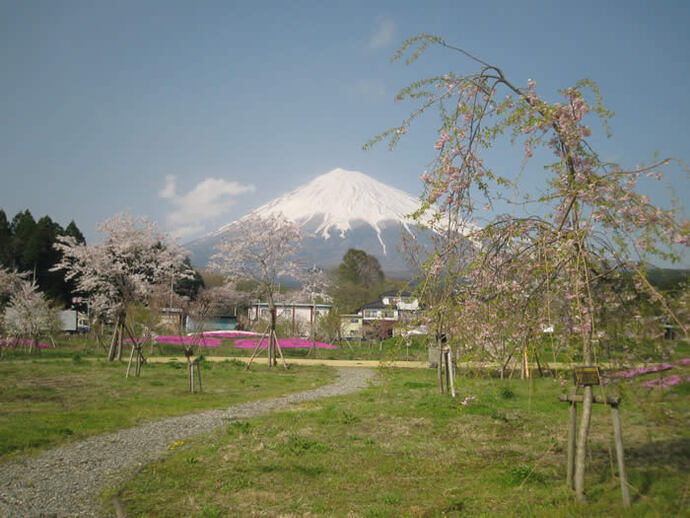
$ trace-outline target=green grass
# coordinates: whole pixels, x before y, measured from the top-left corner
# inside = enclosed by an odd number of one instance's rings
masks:
[[[393,360],[427,360],[427,340],[415,336],[409,348],[404,345],[404,341],[398,336],[382,341],[367,341],[337,342],[338,350],[325,350],[317,349],[315,353],[309,349],[284,349],[283,354],[288,358],[344,359]],[[26,347],[10,348],[0,348],[0,360],[11,360],[65,358],[71,358],[77,355],[82,358],[104,358],[108,352],[97,345],[96,341],[87,335],[79,334],[72,335],[62,334],[55,337],[56,348],[39,349],[28,355]],[[208,356],[231,357],[248,357],[253,353],[253,349],[241,349],[234,346],[235,339],[223,339],[221,347],[207,348],[195,348],[195,353]],[[163,344],[145,344],[144,349],[145,356],[183,356],[183,348],[177,345]],[[123,357],[129,354],[129,346],[125,345]],[[260,357],[265,357],[265,351],[261,351]]]
[[[299,409],[244,421],[187,442],[164,460],[149,465],[119,491],[129,516],[421,516],[682,516],[689,502],[687,467],[690,463],[690,443],[687,383],[667,392],[641,390],[638,385],[628,385],[622,408],[627,467],[634,501],[632,511],[622,509],[619,484],[612,474],[612,435],[609,409],[596,404],[592,424],[586,483],[589,503],[575,504],[572,493],[565,487],[565,452],[568,409],[557,398],[562,389],[551,379],[527,381],[460,377],[457,400],[437,394],[434,371],[381,369],[381,385],[356,394],[303,404]],[[459,404],[468,396],[477,397],[467,407]]]
[[[244,401],[270,397],[311,388],[333,379],[333,372],[325,367],[308,367],[292,366],[287,372],[281,368],[269,370],[264,366],[256,365],[248,372],[243,365],[227,362],[211,364],[202,362],[203,393],[189,394],[186,363],[168,364],[150,364],[143,366],[141,376],[125,379],[126,364],[117,362],[111,363],[101,360],[91,361],[75,357],[69,360],[11,361],[0,362],[0,460],[6,460],[8,456],[47,447],[97,434],[131,426],[149,420],[227,406]]]

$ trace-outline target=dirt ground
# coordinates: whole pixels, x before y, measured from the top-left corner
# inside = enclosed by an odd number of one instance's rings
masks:
[[[324,365],[336,367],[363,367],[376,368],[382,363],[377,360],[339,360],[317,359],[308,359],[290,358],[285,360],[287,364],[304,365]],[[392,361],[384,363],[387,366],[405,368],[428,368],[428,363],[425,361]],[[186,362],[186,358],[183,355],[178,357],[149,357],[145,360],[149,363]],[[204,356],[204,361],[219,362],[237,360],[247,363],[250,357],[228,357]],[[255,363],[263,365],[267,363],[267,357],[258,357],[253,360]],[[282,363],[279,358],[279,365]]]

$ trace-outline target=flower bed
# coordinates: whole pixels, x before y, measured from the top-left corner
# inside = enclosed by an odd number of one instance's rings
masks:
[[[15,347],[19,345],[30,345],[33,343],[31,340],[21,339],[8,339],[6,340],[0,340],[0,346]],[[53,347],[49,344],[38,342],[35,344],[39,348],[50,348]]]
[[[658,364],[648,365],[629,370],[625,370],[612,373],[607,376],[609,379],[604,378],[604,384],[607,384],[611,378],[616,378],[628,380],[644,375],[653,373],[669,371],[675,368],[690,366],[690,358],[684,358],[673,362],[666,362]],[[690,377],[684,377],[678,374],[671,374],[669,375],[660,377],[640,383],[641,386],[648,388],[658,388],[665,389],[679,384],[685,382],[690,382]]]
[[[202,336],[208,337],[225,338],[232,339],[232,338],[255,337],[262,336],[258,333],[249,331],[207,331],[202,333]]]

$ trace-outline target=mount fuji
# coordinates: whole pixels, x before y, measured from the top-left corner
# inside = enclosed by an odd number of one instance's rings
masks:
[[[348,248],[357,248],[377,257],[387,275],[401,275],[410,270],[399,251],[402,231],[418,236],[421,232],[409,216],[420,208],[422,202],[401,190],[385,184],[363,173],[338,168],[320,176],[308,183],[261,206],[240,219],[222,226],[216,231],[187,244],[186,248],[190,250],[192,263],[198,267],[205,267],[214,252],[215,247],[223,238],[231,238],[233,230],[244,220],[253,217],[265,217],[281,215],[299,227],[304,236],[300,258],[308,264],[314,264],[326,268],[337,266]]]

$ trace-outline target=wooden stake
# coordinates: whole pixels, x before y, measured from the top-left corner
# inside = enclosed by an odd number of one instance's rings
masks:
[[[574,401],[569,401],[569,422],[568,435],[567,458],[567,484],[571,491],[575,489],[574,481],[575,463],[576,437],[576,429],[577,425],[576,421],[577,415],[577,403]]]
[[[190,363],[190,369],[191,379],[190,377],[191,385],[191,393],[194,393],[194,370],[193,363]]]
[[[438,366],[437,370],[438,374],[439,388],[441,394],[445,393],[444,392],[443,373],[443,357],[442,348],[439,343],[438,348],[439,355],[438,358]]]
[[[282,349],[279,344],[277,337],[274,331],[275,345],[280,355],[282,362],[283,366],[287,371],[288,367],[282,352]]]
[[[456,397],[455,386],[455,376],[454,372],[455,364],[452,360],[453,355],[452,354],[452,349],[449,348],[448,355],[450,368],[449,370],[450,376],[450,380],[451,394],[454,399]]]
[[[199,391],[200,393],[203,392],[202,384],[202,380],[200,366],[200,361],[198,358],[196,361],[197,371],[198,383],[199,387]]]
[[[134,352],[134,345],[133,343],[130,356],[126,373],[126,379],[127,379],[129,375],[130,369],[132,363]]]
[[[619,474],[622,496],[624,507],[629,508],[631,504],[630,500],[630,496],[624,462],[624,452],[622,434],[622,428],[618,404],[614,405],[611,405],[613,426]]]
[[[246,369],[247,370],[249,369],[254,359],[257,355],[260,350],[261,345],[265,337],[267,337],[269,329],[267,328],[265,332],[262,335],[247,364]],[[268,344],[267,347],[268,349]]]

